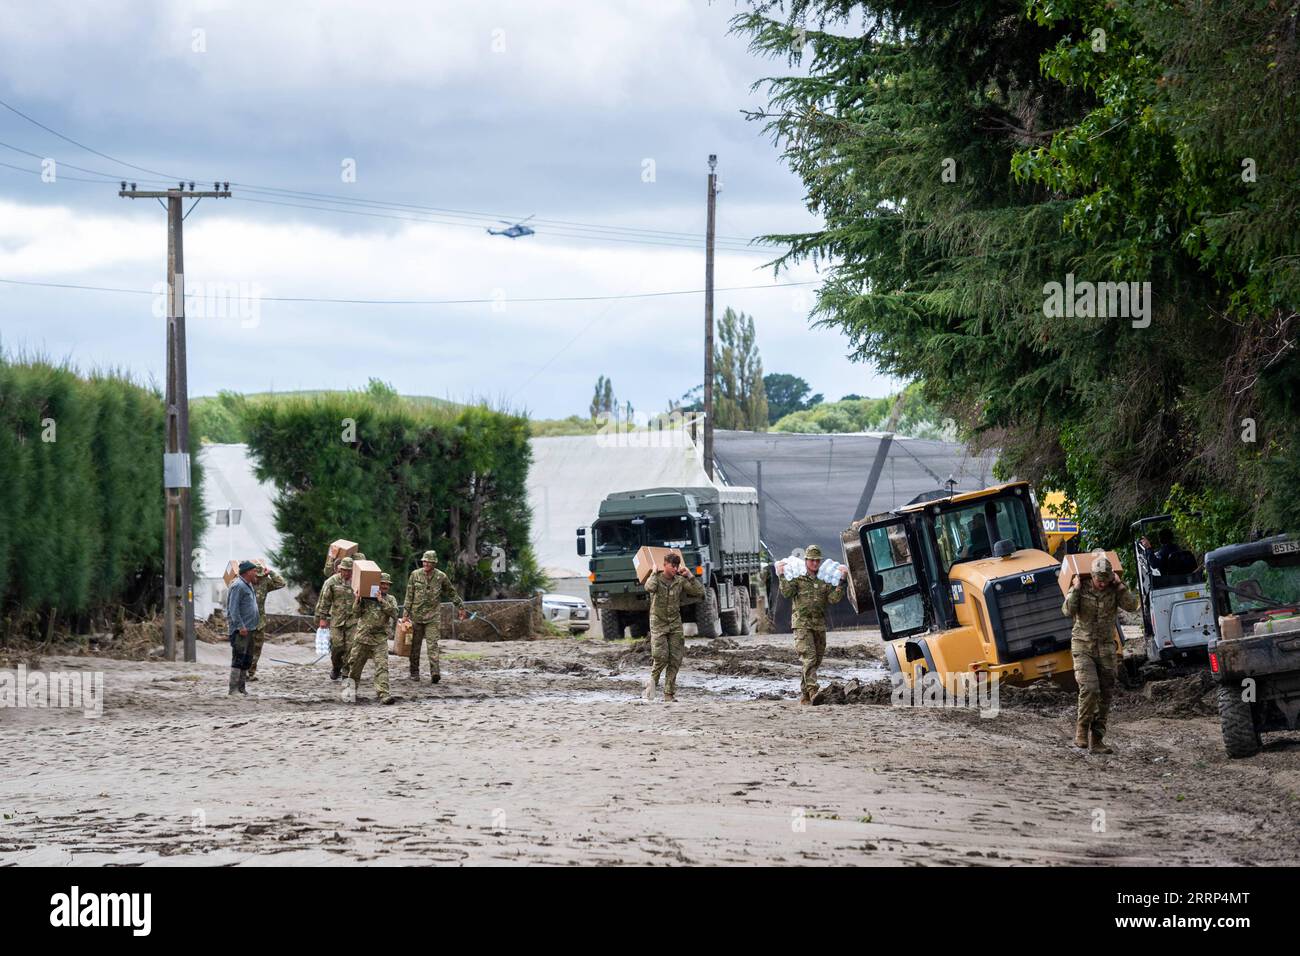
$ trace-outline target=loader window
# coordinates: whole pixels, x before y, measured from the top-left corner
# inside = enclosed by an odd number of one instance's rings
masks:
[[[895,524],[870,529],[866,536],[871,552],[872,564],[881,578],[883,593],[890,593],[916,583],[915,571],[905,531],[902,525]]]
[[[993,544],[1002,539],[1011,539],[1018,550],[1036,547],[1024,504],[1019,498],[1002,497],[943,512],[936,518],[935,527],[946,572],[956,563],[991,557]]]

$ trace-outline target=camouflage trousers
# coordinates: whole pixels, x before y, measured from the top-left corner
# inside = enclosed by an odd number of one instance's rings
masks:
[[[802,664],[801,685],[801,694],[814,695],[818,690],[818,670],[825,656],[826,644],[826,632],[804,628],[795,629],[795,646]]]
[[[359,687],[363,671],[367,662],[373,660],[374,664],[374,685],[377,697],[382,700],[390,696],[390,689],[388,663],[388,645],[386,640],[379,643],[371,643],[353,640],[349,649],[346,676],[352,679]]]
[[[1080,726],[1089,729],[1099,737],[1104,736],[1117,673],[1117,653],[1113,642],[1106,641],[1099,652],[1088,642],[1074,640],[1071,645],[1075,676],[1078,686],[1078,722]]]
[[[342,671],[347,664],[353,628],[349,626],[330,626],[330,652],[332,666]]]
[[[664,694],[675,695],[677,676],[684,657],[685,642],[683,629],[678,628],[673,630],[658,632],[652,630],[650,638],[652,661],[651,682],[657,687],[661,673],[664,675]]]
[[[251,662],[248,670],[250,678],[255,676],[266,635],[265,628],[260,628],[252,633],[251,658]]]
[[[425,623],[413,623],[410,640],[410,650],[409,663],[411,675],[418,677],[422,644],[426,646],[428,655],[431,676],[440,676],[440,622],[436,621]]]

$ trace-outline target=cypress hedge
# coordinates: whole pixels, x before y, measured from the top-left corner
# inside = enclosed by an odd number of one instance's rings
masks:
[[[358,542],[362,552],[394,577],[394,596],[403,597],[406,577],[428,547],[439,551],[439,567],[449,574],[466,599],[524,594],[545,583],[530,547],[526,479],[530,458],[528,419],[482,406],[446,406],[409,402],[386,389],[373,387],[365,392],[330,393],[243,402],[241,413],[259,478],[277,486],[276,523],[283,539],[280,553],[274,557],[289,580],[308,589],[318,589],[328,544],[339,537]],[[492,572],[491,547],[503,548],[508,565],[504,573]]]
[[[161,605],[165,496],[161,482],[165,414],[161,395],[116,372],[81,376],[70,365],[0,356],[0,581],[0,623],[4,634],[48,632],[56,619],[81,631],[122,609],[139,616],[151,613]],[[204,517],[198,461],[192,457],[195,540],[202,530]]]

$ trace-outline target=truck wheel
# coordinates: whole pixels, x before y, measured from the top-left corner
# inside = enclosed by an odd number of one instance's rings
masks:
[[[635,613],[631,620],[630,627],[630,633],[633,638],[645,638],[649,633],[649,618],[648,613],[643,615]]]
[[[737,606],[729,611],[719,611],[719,617],[722,633],[727,636],[737,636],[740,632],[740,618],[739,597],[737,592],[736,597]]]
[[[748,588],[741,587],[737,591],[737,603],[738,627],[737,634],[742,635],[747,635],[751,633],[752,629],[751,613],[749,592]]]
[[[1218,706],[1220,717],[1222,734],[1226,751],[1231,758],[1242,758],[1252,756],[1258,753],[1261,747],[1260,737],[1256,729],[1251,705],[1241,699],[1239,691],[1235,688],[1220,685],[1218,689]]]
[[[605,609],[599,613],[603,638],[610,641],[622,639],[623,634],[623,624],[620,613],[613,609]]]
[[[720,635],[721,625],[716,592],[710,587],[706,587],[703,598],[699,604],[696,613],[696,623],[698,636],[705,638],[716,638]]]

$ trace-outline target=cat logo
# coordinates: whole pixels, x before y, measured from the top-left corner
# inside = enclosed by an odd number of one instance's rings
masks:
[[[1035,576],[1031,573],[1020,575],[1020,582],[1023,587],[1032,587],[1035,582]]]

